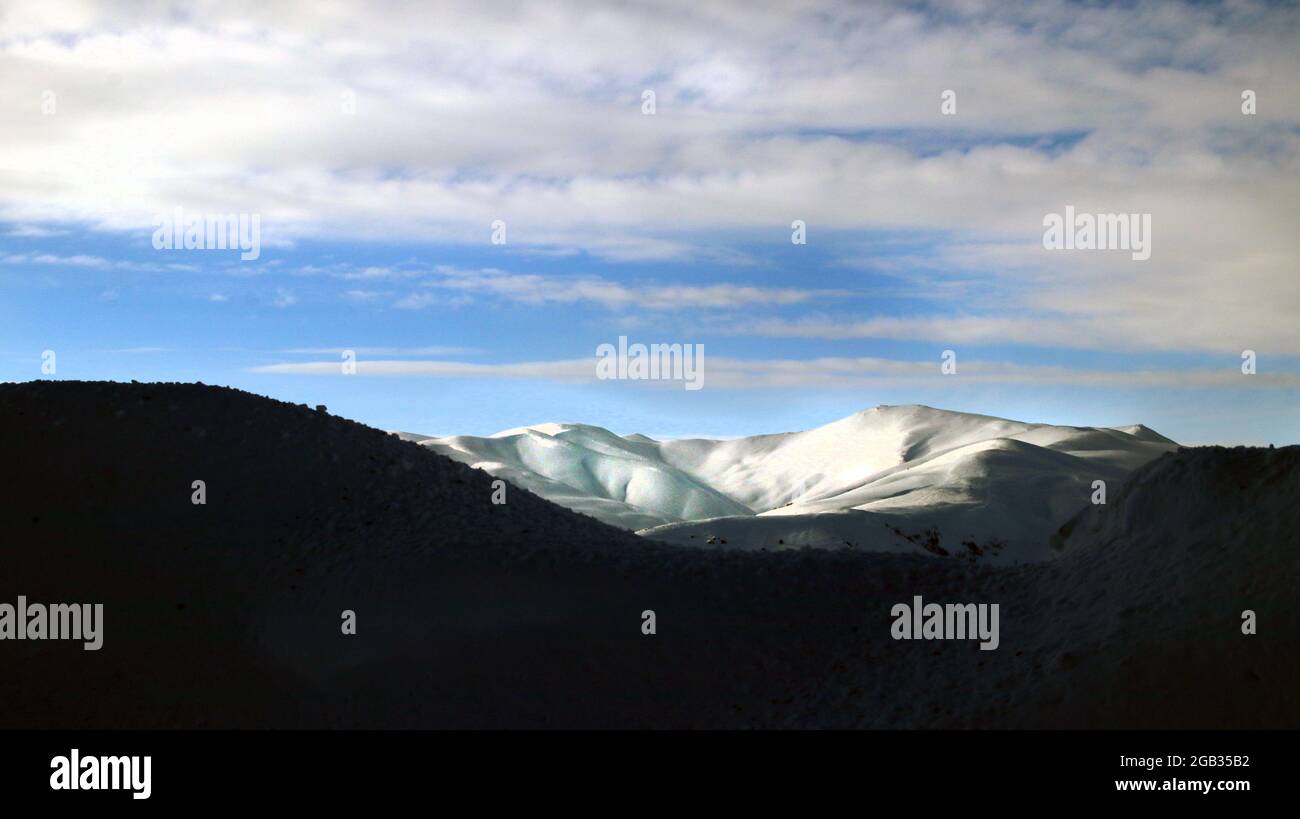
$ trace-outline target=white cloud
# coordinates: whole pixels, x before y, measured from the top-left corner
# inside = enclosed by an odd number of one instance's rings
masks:
[[[0,258],[0,263],[15,265],[32,264],[71,267],[81,267],[107,269],[116,266],[125,266],[121,263],[115,263],[101,257],[86,255],[59,256],[54,254],[43,253],[33,254],[13,254]]]
[[[1133,388],[1185,388],[1212,387],[1300,389],[1300,373],[1242,375],[1237,366],[1161,371],[1092,370],[997,361],[960,361],[957,375],[942,375],[938,361],[893,360],[875,357],[829,357],[813,359],[741,359],[705,356],[703,363],[704,383],[710,388],[733,389],[786,389],[804,387],[853,389],[890,384],[906,384],[916,387],[949,387],[965,384],[1011,384],[1096,386],[1123,386]],[[537,379],[564,382],[596,382],[595,355],[591,358],[507,363],[476,363],[423,360],[358,360],[357,376],[398,377]],[[277,363],[251,368],[255,373],[309,375],[339,375],[338,361]],[[628,382],[654,386],[669,382]]]
[[[959,319],[966,337],[1036,338],[1048,315],[1070,316],[1052,335],[1078,331],[1090,346],[1160,348],[1205,345],[1300,348],[1300,294],[1293,204],[1300,199],[1299,12],[1284,4],[1081,6],[1056,2],[1023,6],[974,3],[927,10],[909,4],[677,2],[609,7],[594,15],[587,3],[444,4],[341,2],[318,8],[239,2],[196,2],[188,15],[159,15],[151,4],[10,0],[0,18],[1,220],[55,230],[63,222],[134,231],[146,239],[153,213],[179,204],[195,212],[260,212],[266,246],[283,246],[303,237],[487,245],[493,219],[508,222],[511,251],[560,254],[583,250],[612,261],[744,258],[719,237],[746,231],[781,237],[794,217],[807,221],[811,243],[834,231],[921,231],[954,243],[954,257],[988,285],[981,297],[1008,313],[1002,319]],[[1107,257],[1034,257],[1042,216],[1067,204],[1099,212],[1151,212],[1155,223],[1154,258],[1138,267]],[[662,309],[684,297],[722,305],[771,303],[772,292],[702,288],[662,297],[595,280],[579,284],[573,299]],[[461,284],[461,290],[547,304],[569,298],[549,283],[521,276]],[[939,115],[939,93],[950,87],[958,93],[957,116]],[[1259,114],[1245,118],[1238,107],[1245,87],[1259,94]],[[656,90],[657,115],[640,115],[640,92]],[[359,279],[402,277],[385,267],[358,270]],[[413,292],[397,304],[416,309],[437,297]],[[45,91],[55,93],[56,113],[40,111]],[[356,114],[344,113],[343,93],[355,94]]]
[[[5,235],[17,238],[47,238],[66,235],[69,231],[48,228],[34,225],[18,225],[5,233]]]
[[[455,355],[479,352],[477,349],[457,346],[389,347],[341,347],[292,348],[275,351],[282,354],[304,355],[337,354],[350,351],[359,356],[384,356]]]
[[[428,286],[491,296],[528,304],[571,304],[589,302],[611,309],[672,310],[695,308],[729,308],[762,305],[791,305],[837,295],[837,291],[790,288],[770,288],[732,284],[701,285],[663,284],[629,285],[594,276],[553,276],[513,273],[495,269],[468,270],[444,266],[438,268]],[[402,301],[404,306],[424,306],[438,302],[439,298],[426,294],[417,294]]]

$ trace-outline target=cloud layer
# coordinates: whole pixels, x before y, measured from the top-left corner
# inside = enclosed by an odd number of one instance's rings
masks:
[[[808,307],[808,314],[756,320],[743,331],[778,338],[904,338],[950,343],[1031,343],[1100,349],[1257,350],[1290,355],[1300,349],[1300,239],[1295,228],[1300,189],[1300,15],[1294,7],[1249,3],[1209,6],[1156,3],[1103,9],[1051,2],[1013,9],[1008,4],[696,3],[587,4],[342,2],[314,5],[267,3],[109,3],[12,0],[0,12],[0,217],[26,237],[54,236],[70,222],[147,237],[154,214],[178,205],[194,212],[261,213],[267,242],[354,240],[488,248],[494,219],[507,223],[510,247],[561,254],[585,252],[610,263],[737,260],[756,238],[787,243],[792,220],[805,220],[810,244],[836,243],[839,264],[870,270],[892,263],[856,239],[885,232],[933,237],[924,278],[900,278],[905,294],[937,303],[919,316],[826,313],[826,292],[792,268],[783,286],[672,284],[648,287],[609,276],[558,277],[485,267],[443,270],[436,288],[536,305],[588,302],[619,309]],[[1153,258],[1135,263],[1124,253],[1050,253],[1040,245],[1042,217],[1070,205],[1087,212],[1152,213]],[[417,309],[435,301],[423,282],[387,295],[355,283],[339,297]],[[5,259],[98,269],[117,263],[86,255],[46,253]],[[273,303],[289,309],[299,302],[290,288],[275,285]],[[1255,91],[1259,113],[1242,115],[1241,94]],[[941,114],[943,91],[956,92],[956,114]],[[642,113],[645,91],[654,92],[655,115]]]

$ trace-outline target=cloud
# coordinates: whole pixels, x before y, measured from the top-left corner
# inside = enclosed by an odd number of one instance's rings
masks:
[[[1243,375],[1237,367],[1134,371],[1079,369],[998,361],[960,361],[957,374],[942,375],[938,361],[898,360],[873,357],[827,357],[812,359],[741,359],[705,356],[702,369],[706,387],[734,390],[754,389],[829,388],[851,389],[892,384],[944,387],[966,384],[1018,384],[1041,385],[1065,384],[1083,387],[1178,388],[1203,388],[1211,387],[1300,389],[1300,373],[1283,373]],[[596,356],[590,358],[506,363],[476,363],[423,360],[357,360],[356,375],[378,377],[532,379],[571,383],[596,382]],[[338,361],[274,363],[251,368],[254,373],[297,375],[341,375]],[[661,385],[666,382],[634,381],[630,384]]]
[[[541,362],[527,362],[515,364],[486,364],[446,361],[362,360],[356,361],[356,375],[376,376],[469,377],[520,378],[538,378],[560,381],[582,381],[594,378],[594,358],[590,360],[576,360]],[[341,373],[339,362],[303,362],[270,364],[252,368],[250,372],[277,374],[315,375],[337,375]]]
[[[17,238],[48,238],[66,235],[69,231],[53,229],[32,225],[18,225],[5,233],[4,235]]]
[[[743,284],[692,285],[669,282],[627,283],[596,275],[558,275],[514,272],[495,268],[466,268],[449,265],[428,265],[409,264],[404,266],[371,266],[360,269],[345,264],[327,268],[308,266],[294,271],[300,275],[325,275],[346,280],[407,281],[432,290],[460,292],[462,297],[449,296],[444,293],[417,291],[406,294],[394,302],[394,306],[407,309],[419,309],[431,306],[464,303],[474,296],[485,296],[518,303],[535,305],[592,303],[611,310],[646,310],[719,309],[758,306],[787,306],[852,294],[844,290],[783,287],[765,287]],[[353,299],[369,301],[382,297],[383,291],[351,290],[344,294]]]
[[[159,16],[149,4],[10,0],[0,23],[0,136],[6,146],[0,220],[54,229],[73,222],[147,238],[153,214],[180,205],[194,212],[259,212],[266,246],[281,247],[302,239],[363,240],[488,249],[492,221],[506,221],[511,252],[560,255],[584,252],[611,263],[688,260],[746,264],[736,236],[784,239],[794,218],[807,221],[810,244],[876,231],[923,234],[950,249],[932,261],[978,280],[981,304],[957,303],[968,314],[1003,311],[1002,319],[956,316],[967,338],[1023,339],[1065,315],[1052,337],[1107,348],[1183,348],[1191,344],[1280,348],[1300,346],[1300,294],[1293,203],[1300,199],[1299,13],[1290,4],[957,4],[937,8],[912,4],[676,2],[610,7],[595,15],[581,2],[530,4],[342,2],[291,11],[275,4],[199,2],[187,15]],[[696,298],[706,306],[804,303],[807,291],[790,269],[791,286],[758,292],[738,286],[659,292],[598,279],[574,282],[575,290],[527,274],[445,279],[444,288],[544,305],[581,302],[662,310]],[[1070,204],[1087,211],[1151,213],[1155,228],[1153,258],[1137,266],[1099,253],[1082,259],[1043,255],[1038,245],[1043,215]],[[398,298],[397,307],[420,308],[438,299],[418,291]],[[359,280],[404,277],[379,264],[357,271]],[[1244,88],[1260,95],[1257,115],[1240,113]],[[940,93],[957,92],[957,114],[940,114]],[[655,116],[641,114],[641,93],[656,92]]]
[[[84,254],[63,255],[46,252],[10,254],[0,257],[0,264],[19,266],[36,265],[50,267],[77,268],[110,271],[159,272],[172,271],[186,271],[194,269],[189,266],[177,264],[161,264],[120,260],[112,260],[99,256]]]
[[[1244,327],[1231,333],[1217,332],[1212,321],[1197,313],[1170,317],[1167,323],[1162,322],[1159,307],[1144,315],[1089,316],[1005,314],[998,315],[926,314],[906,316],[875,316],[857,321],[819,317],[791,319],[774,318],[719,324],[714,331],[728,335],[837,340],[860,339],[883,339],[920,341],[953,345],[988,345],[1005,343],[1053,348],[1124,351],[1143,349],[1176,352],[1226,352],[1234,356],[1247,349],[1288,357],[1300,356],[1300,348],[1294,344],[1294,329],[1285,325]],[[1161,324],[1163,333],[1152,335],[1152,324]]]
[[[322,347],[282,349],[274,352],[289,355],[301,355],[340,354],[344,352],[352,352],[359,356],[403,356],[456,355],[481,352],[477,349],[458,346],[387,347],[372,347],[358,346],[356,347]]]
[[[46,253],[37,253],[33,254],[13,254],[0,258],[0,263],[14,265],[26,265],[30,264],[69,267],[77,267],[104,269],[127,266],[123,263],[110,261],[101,257],[80,254],[69,256],[62,256]]]
[[[400,309],[417,310],[437,305],[447,306],[450,300],[429,292],[413,293],[403,297],[394,302],[394,306]]]
[[[450,267],[439,267],[428,286],[502,298],[511,301],[534,305],[592,303],[611,309],[672,310],[695,308],[730,308],[760,305],[791,305],[836,295],[839,291],[790,288],[770,288],[731,284],[703,285],[657,284],[627,285],[596,276],[553,276],[511,273],[495,269],[466,270]],[[437,302],[436,296],[424,298],[410,297],[404,301],[404,306],[424,306]]]

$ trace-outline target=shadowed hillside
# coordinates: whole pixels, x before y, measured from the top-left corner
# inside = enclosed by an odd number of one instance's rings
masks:
[[[1034,566],[995,568],[942,558],[840,551],[718,552],[652,543],[509,487],[505,506],[492,504],[492,478],[416,444],[321,412],[228,389],[198,385],[39,382],[0,385],[2,601],[105,603],[104,648],[89,653],[73,642],[0,641],[0,727],[1300,727],[1297,586],[1300,575],[1300,450],[1181,450],[1141,467],[1107,505],[1089,508],[1059,538],[1060,559]],[[889,608],[920,594],[928,601],[1000,603],[1001,647],[982,653],[973,642],[891,640]],[[1241,610],[1258,612],[1259,634],[1241,635]],[[356,611],[358,635],[340,634],[340,612]],[[641,634],[641,612],[656,611],[657,634]],[[195,479],[206,482],[206,505],[190,503]]]

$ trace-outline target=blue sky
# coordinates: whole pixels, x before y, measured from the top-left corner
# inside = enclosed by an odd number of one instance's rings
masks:
[[[341,4],[329,15],[233,3],[195,3],[187,14],[18,1],[0,12],[0,337],[0,380],[40,378],[43,350],[57,353],[57,378],[205,381],[313,405],[386,429],[473,435],[554,419],[657,435],[737,435],[807,428],[877,404],[921,403],[1030,421],[1091,425],[1146,424],[1184,443],[1300,441],[1300,274],[1295,226],[1300,192],[1298,12],[1271,5],[1123,7],[821,4],[817,14],[770,6],[642,4],[592,15],[577,5],[448,5],[434,16],[403,5]],[[634,342],[704,345],[704,386],[594,379],[595,349],[624,335]],[[1049,251],[1042,246],[1044,216],[1072,205],[1085,212],[1151,215],[1151,259],[1137,262],[1125,250]],[[259,258],[242,261],[237,250],[154,248],[156,219],[178,207],[190,214],[256,214],[260,225]],[[341,374],[340,350],[356,351],[358,374]],[[791,244],[793,220],[807,224],[807,244]],[[939,372],[944,350],[956,352],[957,373]],[[1258,372],[1241,373],[1243,350],[1256,352]],[[1259,100],[1256,114],[1242,113],[1245,88]],[[496,219],[506,223],[505,244],[490,241]],[[954,91],[955,112],[940,109],[946,90]]]

